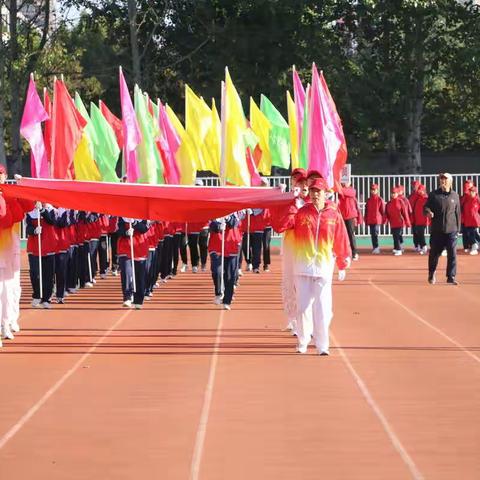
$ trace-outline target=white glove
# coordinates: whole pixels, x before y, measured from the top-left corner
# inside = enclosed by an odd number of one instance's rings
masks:
[[[133,228],[129,228],[126,232],[127,236],[132,237],[133,237],[134,231],[134,229]]]
[[[248,215],[252,215],[253,214],[253,210],[249,208],[247,210],[246,208],[246,212]]]
[[[344,268],[349,268],[351,265],[352,260],[351,259],[349,256],[348,259],[347,257],[345,261],[346,263],[346,267]]]
[[[338,280],[340,281],[344,281],[346,277],[346,271],[344,270],[339,270],[338,273]]]
[[[39,209],[40,211],[43,207],[42,202],[38,201],[36,201],[35,204],[35,208]]]
[[[281,192],[283,193],[285,192],[287,187],[286,184],[280,183],[278,186]]]
[[[301,191],[302,190],[298,187],[294,187],[293,189],[294,197],[298,197]]]
[[[226,223],[224,222],[220,222],[219,225],[219,229],[220,231],[224,231],[226,228]]]
[[[36,235],[40,235],[42,231],[42,227],[41,226],[37,226],[34,231],[35,236]]]
[[[18,174],[14,174],[14,178],[16,181],[20,181],[22,179],[22,175]]]

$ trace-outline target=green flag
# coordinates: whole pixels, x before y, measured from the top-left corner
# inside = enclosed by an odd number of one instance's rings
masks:
[[[288,169],[290,164],[290,130],[288,124],[277,109],[274,106],[267,97],[262,94],[261,96],[260,109],[267,118],[271,124],[271,127],[269,137],[269,147],[272,160],[272,166],[276,166],[284,169]]]
[[[78,92],[75,92],[75,98],[74,100],[75,106],[87,123],[84,129],[87,138],[89,150],[92,158],[95,158],[94,152],[95,144],[97,143],[96,138],[96,133],[95,129],[92,124],[91,119],[83,102]]]
[[[115,169],[118,159],[120,151],[114,130],[107,121],[98,107],[94,103],[90,103],[90,114],[91,122],[96,134],[94,140],[94,144],[95,160],[102,177],[102,181],[113,182],[119,182]]]
[[[142,141],[137,147],[137,157],[140,170],[140,176],[138,180],[141,183],[156,184],[158,179],[157,170],[157,159],[155,154],[156,146],[154,143],[154,133],[152,127],[151,117],[147,109],[144,96],[136,84],[134,91],[134,103],[136,115],[142,136]]]

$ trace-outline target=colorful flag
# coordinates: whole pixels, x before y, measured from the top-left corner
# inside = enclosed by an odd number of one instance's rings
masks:
[[[251,178],[246,159],[245,151],[244,134],[247,127],[242,105],[240,98],[234,86],[227,68],[225,70],[225,80],[222,107],[222,136],[224,169],[221,168],[223,175],[223,182],[239,186],[249,186],[251,182]]]
[[[305,98],[305,91],[294,65],[293,68],[293,78],[294,94],[294,98],[296,110],[296,115],[298,134],[298,141],[300,144],[302,137],[302,131],[304,118]]]
[[[250,186],[259,186],[263,184],[262,178],[259,173],[255,164],[253,156],[249,147],[247,147],[246,150],[246,160],[250,175],[251,179]]]
[[[253,99],[254,98],[250,98],[250,124],[251,128],[257,137],[258,139],[258,144],[262,152],[260,160],[257,166],[259,172],[260,172],[264,175],[271,175],[272,158],[270,152],[269,144],[270,134],[272,127],[271,123],[261,110],[260,110]],[[255,146],[251,148],[251,152],[254,152]]]
[[[50,118],[45,121],[44,128],[44,144],[46,152],[48,164],[48,171],[50,177],[51,175],[51,164],[52,142],[52,130],[53,126],[52,119],[52,103],[50,97],[46,88],[44,88],[44,99],[43,101],[45,110]]]
[[[37,92],[34,80],[32,75],[30,80],[20,127],[20,132],[30,145],[31,149],[31,169],[32,177],[49,178],[47,158],[42,131],[41,123],[49,118],[49,116],[45,109]]]
[[[142,140],[140,131],[133,106],[128,89],[121,67],[120,66],[119,72],[120,94],[122,117],[122,122],[124,143],[123,152],[127,178],[128,182],[136,182],[140,174],[137,159],[136,149]]]
[[[295,103],[292,98],[289,91],[287,91],[287,102],[288,120],[290,132],[291,154],[291,169],[299,168],[299,141],[297,120],[296,113],[296,108]]]
[[[81,141],[83,128],[86,126],[86,121],[77,110],[69,93],[63,81],[56,79],[54,83],[53,119],[52,132],[52,158],[51,162],[52,170],[52,177],[58,179],[72,179],[76,176],[73,167],[74,161],[74,154]]]
[[[164,163],[164,168],[165,172],[164,174],[166,183],[171,184],[180,184],[180,172],[176,160],[176,154],[180,145],[180,139],[169,119],[164,106],[160,101],[158,101],[159,117],[159,124],[161,133],[160,142],[162,148],[164,152],[162,159]]]
[[[116,116],[111,112],[104,102],[100,100],[99,103],[99,107],[103,115],[112,128],[115,134],[117,140],[117,144],[120,149],[123,149],[124,146],[123,129],[122,121]]]
[[[95,144],[94,146],[96,162],[101,174],[103,181],[114,182],[118,182],[119,180],[115,169],[119,158],[120,150],[114,130],[103,115],[100,109],[94,103],[90,103],[90,116],[92,125],[96,132]]]
[[[221,122],[216,108],[214,99],[212,99],[211,120],[211,125],[209,130],[206,135],[202,151],[204,158],[208,158],[208,168],[213,174],[220,175],[221,140]]]
[[[308,169],[309,163],[308,149],[309,135],[309,109],[310,89],[310,85],[307,85],[306,94],[307,101],[305,103],[304,110],[304,114],[302,124],[302,135],[300,145],[299,157],[298,162],[298,168]]]
[[[266,96],[262,94],[261,97],[260,108],[271,124],[271,128],[269,138],[269,149],[272,161],[272,166],[288,169],[290,165],[290,132],[288,124],[283,117]]]

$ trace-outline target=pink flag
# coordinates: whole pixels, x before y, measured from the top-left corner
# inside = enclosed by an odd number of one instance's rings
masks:
[[[258,186],[262,185],[262,178],[259,174],[257,168],[255,164],[254,158],[251,152],[250,147],[247,147],[246,152],[246,160],[249,172],[251,177],[251,181],[250,185],[253,186]]]
[[[317,169],[327,181],[329,187],[333,187],[335,183],[333,168],[342,142],[338,135],[338,130],[336,124],[335,113],[332,108],[327,94],[323,88],[321,82],[316,66],[312,64],[312,82],[311,95],[309,109],[309,130],[308,147],[309,169]]]
[[[298,141],[298,145],[301,145],[302,139],[302,134],[304,115],[305,95],[305,91],[301,81],[294,66],[293,71],[294,100],[295,104],[297,121]]]
[[[180,184],[180,172],[175,157],[175,155],[180,145],[180,140],[176,131],[169,119],[164,106],[160,101],[159,104],[159,125],[161,133],[160,140],[161,150],[163,150],[162,158],[164,165],[165,181],[169,184]]]
[[[37,92],[33,78],[31,76],[27,93],[25,105],[20,128],[20,132],[30,145],[31,149],[31,175],[35,178],[48,178],[49,174],[48,163],[41,126],[41,122],[50,119]]]
[[[127,177],[128,182],[136,182],[140,175],[137,159],[136,148],[141,142],[141,135],[135,112],[128,89],[121,67],[120,66],[119,72],[120,94],[124,143],[123,151]]]

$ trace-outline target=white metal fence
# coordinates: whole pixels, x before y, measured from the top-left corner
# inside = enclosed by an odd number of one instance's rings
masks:
[[[370,192],[370,185],[374,183],[379,184],[379,193],[387,202],[390,198],[390,193],[394,186],[401,185],[405,186],[405,193],[408,197],[412,190],[412,184],[416,179],[426,186],[427,192],[431,191],[438,188],[438,175],[352,175],[351,180],[352,186],[356,189],[358,201],[363,215],[365,207],[365,203],[369,196]],[[480,173],[472,174],[453,174],[453,189],[461,195],[463,192],[463,183],[468,179],[472,179],[475,185],[479,186],[480,180]],[[277,186],[281,184],[286,184],[288,190],[290,187],[290,177],[268,177],[271,186]],[[202,180],[205,186],[219,186],[219,181],[218,177],[204,177]],[[357,235],[362,236],[369,236],[368,228],[365,224],[357,227]],[[388,224],[381,227],[380,235],[385,236],[391,234]],[[22,224],[22,239],[25,238],[25,230]],[[407,234],[411,233],[409,228]]]

